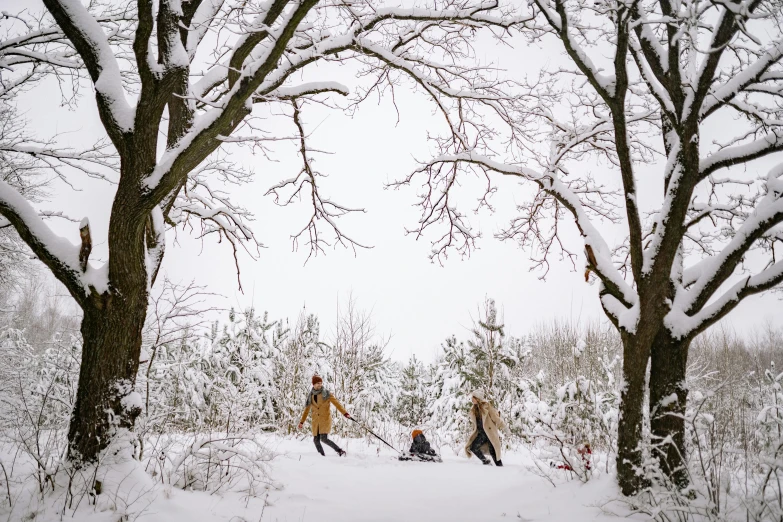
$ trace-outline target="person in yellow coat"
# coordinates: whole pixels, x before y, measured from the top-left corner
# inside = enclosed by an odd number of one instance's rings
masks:
[[[320,376],[314,375],[312,378],[312,389],[307,398],[305,408],[298,427],[301,430],[308,415],[312,411],[312,417],[311,422],[314,439],[314,443],[318,452],[323,456],[325,455],[322,445],[324,443],[336,451],[339,456],[343,456],[347,453],[339,447],[332,441],[328,437],[332,425],[331,412],[331,406],[334,405],[340,413],[347,418],[351,418],[340,402],[323,387],[323,382]]]

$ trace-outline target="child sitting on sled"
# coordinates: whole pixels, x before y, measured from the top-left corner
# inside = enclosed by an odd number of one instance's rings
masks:
[[[404,461],[435,462],[442,462],[442,459],[437,454],[425,437],[422,431],[417,429],[413,431],[412,436],[413,440],[408,453],[399,455],[399,460]]]
[[[432,456],[436,456],[436,452],[431,448],[430,443],[426,439],[422,431],[417,429],[412,432],[412,436],[413,440],[409,452],[413,454],[420,454]]]

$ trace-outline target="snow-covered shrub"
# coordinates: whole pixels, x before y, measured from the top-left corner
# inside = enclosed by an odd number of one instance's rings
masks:
[[[70,416],[75,400],[81,350],[79,340],[71,336],[57,336],[44,348],[34,346],[27,342],[23,331],[6,327],[0,331],[0,431],[3,439],[29,457],[35,466],[31,473],[38,485],[40,493],[44,493],[49,486],[53,486],[53,478],[62,463],[66,448],[66,433]]]
[[[469,363],[465,344],[457,341],[455,337],[449,337],[442,346],[443,351],[434,365],[431,372],[430,388],[429,425],[433,428],[432,436],[437,445],[445,445],[451,447],[457,453],[464,445],[468,434],[470,402],[470,391],[466,382],[465,373]]]
[[[531,445],[538,460],[547,466],[568,471],[584,482],[588,481],[599,464],[597,459],[601,458],[607,466],[616,438],[617,415],[619,400],[619,392],[610,386],[581,377],[559,387],[554,397],[539,399],[542,384],[541,379],[522,387],[525,391],[521,401],[512,411],[513,430]],[[593,452],[599,449],[603,452],[600,456]]]
[[[276,429],[275,416],[272,401],[275,392],[273,384],[275,352],[270,342],[269,333],[274,327],[274,323],[270,323],[266,313],[261,317],[257,317],[254,309],[251,308],[238,315],[232,310],[229,314],[228,323],[224,325],[222,334],[211,345],[212,363],[207,371],[213,380],[213,388],[218,392],[215,416],[224,424],[226,433],[244,431],[252,427],[259,429]]]
[[[756,419],[757,420],[755,433],[759,440],[758,467],[754,482],[755,490],[744,499],[749,521],[760,522],[764,520],[783,520],[783,373],[779,372],[773,362],[765,372],[761,389],[762,407]]]
[[[180,489],[204,491],[212,494],[228,491],[239,491],[254,497],[273,484],[268,473],[268,464],[274,455],[251,436],[243,435],[230,435],[215,433],[204,433],[187,436],[176,434],[165,435],[158,451],[147,462],[148,472],[157,480]]]

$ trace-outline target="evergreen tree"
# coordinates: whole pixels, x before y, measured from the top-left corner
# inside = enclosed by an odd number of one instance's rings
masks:
[[[489,400],[497,405],[505,399],[510,387],[511,372],[516,365],[517,361],[515,352],[519,351],[522,342],[514,338],[506,339],[502,318],[499,319],[494,299],[486,298],[484,304],[484,308],[478,319],[474,323],[472,330],[472,338],[467,341],[469,349],[468,360],[465,370],[467,377],[467,382],[477,389],[481,389]]]
[[[427,373],[423,364],[413,355],[406,366],[401,370],[401,382],[395,410],[397,420],[402,426],[413,427],[419,426],[425,423],[429,416],[427,404],[428,404],[427,382],[426,381]]]
[[[275,415],[272,400],[274,394],[273,365],[275,354],[268,338],[268,333],[276,324],[269,321],[267,312],[261,317],[257,317],[253,308],[249,308],[238,316],[232,308],[229,314],[229,323],[224,326],[222,335],[213,347],[217,359],[219,371],[226,377],[222,382],[224,398],[223,413],[227,425],[235,424],[235,429],[246,429],[252,426],[275,428]]]
[[[430,423],[434,428],[440,441],[451,446],[456,452],[468,431],[468,414],[470,406],[469,394],[472,386],[470,380],[472,376],[469,353],[464,343],[457,341],[456,337],[452,336],[442,345],[443,351],[434,364],[432,370],[432,379],[429,387],[431,399],[429,412],[430,416]]]

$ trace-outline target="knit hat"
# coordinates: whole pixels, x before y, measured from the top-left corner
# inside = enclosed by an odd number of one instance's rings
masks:
[[[419,435],[423,435],[423,431],[418,429],[417,429],[412,432],[412,438],[414,439]]]
[[[482,390],[476,390],[472,392],[471,396],[475,398],[481,402],[486,402],[485,396]]]
[[[314,385],[318,383],[322,383],[323,382],[321,377],[317,375],[314,375],[312,378],[312,385]]]

